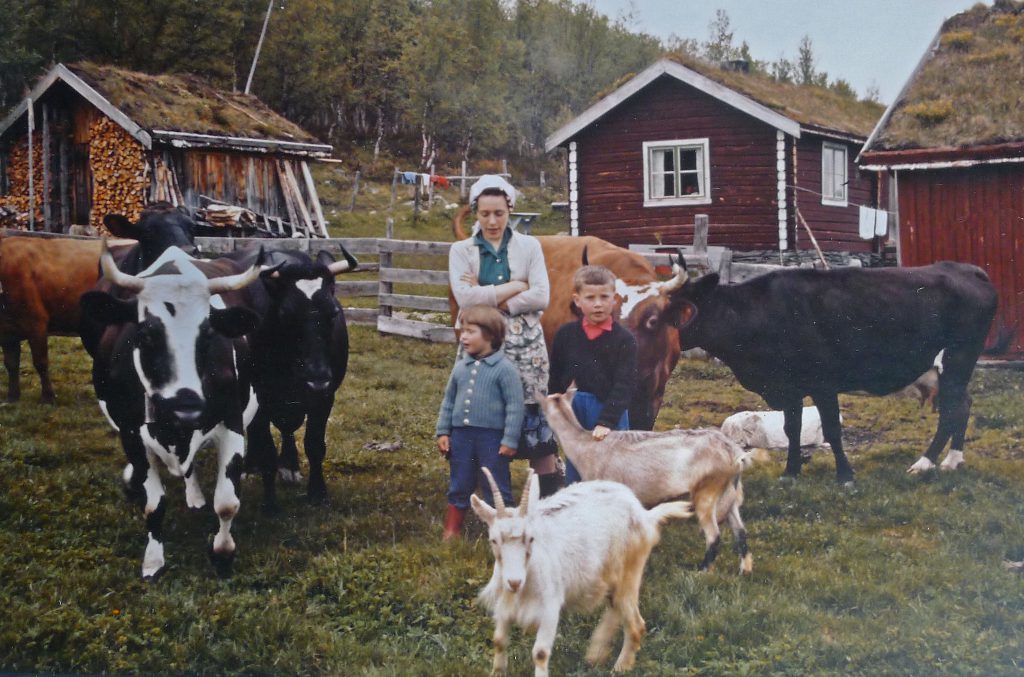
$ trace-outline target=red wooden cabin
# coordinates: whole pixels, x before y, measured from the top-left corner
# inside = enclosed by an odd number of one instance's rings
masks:
[[[1024,2],[998,2],[992,8],[981,4],[946,21],[901,92],[879,122],[858,159],[862,170],[886,172],[891,188],[892,208],[897,214],[899,263],[908,266],[925,265],[942,259],[973,263],[985,269],[999,291],[1000,301],[994,330],[1018,328],[1008,356],[1024,357],[1024,126],[1024,114],[1018,98],[1024,87],[1024,52],[1019,41],[1024,32]]]
[[[769,76],[665,58],[645,69],[548,137],[547,151],[562,147],[568,150],[569,204],[573,233],[599,236],[617,244],[692,243],[694,215],[708,213],[711,225],[709,243],[739,250],[805,250],[812,246],[797,214],[807,222],[824,251],[871,252],[882,246],[878,238],[862,239],[858,234],[858,206],[878,203],[876,175],[859,172],[853,161],[882,110],[879,105],[847,99],[827,89],[775,82]]]

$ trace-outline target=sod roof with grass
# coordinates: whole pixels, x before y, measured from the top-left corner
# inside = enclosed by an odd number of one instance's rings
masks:
[[[824,87],[803,85],[778,81],[765,73],[728,70],[690,56],[674,54],[667,58],[741,94],[810,129],[817,128],[842,132],[866,138],[871,132],[884,110],[884,106],[876,102],[856,99],[844,96],[833,90]]]
[[[111,66],[88,63],[68,64],[69,69],[141,127],[151,130],[161,130],[209,135],[295,142],[316,143],[316,139],[297,125],[276,113],[254,96],[215,88],[197,76],[185,74],[148,74]]]
[[[947,20],[896,100],[881,122],[866,151],[891,151],[931,148],[960,148],[1008,143],[1024,142],[1024,1],[998,0],[991,7],[980,4]]]

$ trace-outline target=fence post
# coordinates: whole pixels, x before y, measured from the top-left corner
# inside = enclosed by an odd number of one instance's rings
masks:
[[[353,212],[355,208],[358,191],[359,190],[360,172],[361,171],[357,170],[354,175],[354,179],[352,195],[349,209],[348,212]]]
[[[467,198],[467,185],[468,165],[466,160],[463,160],[461,166],[460,191],[460,198],[464,200]]]
[[[708,215],[704,214],[696,214],[694,222],[694,235],[693,246],[695,254],[707,254],[709,221]]]
[[[539,181],[540,188],[543,189],[546,187],[545,172],[544,170],[540,170]]]
[[[394,238],[394,212],[397,190],[397,183],[399,174],[397,167],[393,173],[385,236],[388,241]],[[380,281],[378,293],[378,316],[386,316],[390,317],[392,313],[390,305],[381,304],[381,296],[393,293],[393,283]],[[392,252],[381,250],[379,254],[379,270],[392,267]]]

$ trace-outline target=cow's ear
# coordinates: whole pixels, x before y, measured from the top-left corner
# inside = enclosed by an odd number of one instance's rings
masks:
[[[104,325],[118,325],[134,321],[138,318],[137,300],[126,300],[118,299],[105,292],[99,291],[90,291],[83,294],[79,301],[83,316]]]
[[[317,263],[324,266],[328,266],[336,261],[335,257],[329,252],[325,250],[321,250],[317,255],[316,259]]]
[[[120,238],[137,239],[136,226],[127,218],[120,214],[107,214],[102,219],[105,226],[113,235]]]
[[[712,272],[692,281],[692,296],[696,298],[710,291],[719,285],[720,278],[719,274]]]
[[[211,325],[215,331],[228,338],[237,338],[252,332],[259,326],[261,319],[259,315],[250,309],[236,306],[223,309],[211,308],[210,319]]]

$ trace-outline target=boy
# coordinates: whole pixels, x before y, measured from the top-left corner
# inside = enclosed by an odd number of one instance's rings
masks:
[[[478,305],[462,310],[460,342],[466,354],[452,370],[440,408],[436,429],[438,450],[449,460],[450,470],[447,513],[443,537],[447,541],[460,535],[470,496],[480,484],[486,501],[493,505],[489,483],[480,481],[482,467],[487,467],[495,478],[506,504],[513,505],[509,462],[516,453],[524,412],[523,389],[518,371],[501,350],[505,335],[505,320],[501,312],[490,306]]]
[[[575,273],[573,301],[582,315],[581,320],[564,324],[556,334],[552,349],[549,384],[549,393],[564,393],[574,380],[578,390],[572,401],[572,407],[582,427],[593,430],[594,439],[603,440],[612,429],[625,430],[629,427],[627,408],[634,394],[637,378],[637,347],[633,335],[613,320],[615,297],[615,276],[603,266],[584,266]],[[566,485],[581,479],[573,464],[566,458]]]

